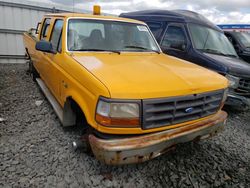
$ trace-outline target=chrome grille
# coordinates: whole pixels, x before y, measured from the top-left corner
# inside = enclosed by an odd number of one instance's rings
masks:
[[[239,84],[239,89],[247,90],[250,91],[250,79],[246,80],[248,79],[240,79]]]
[[[154,128],[182,123],[193,120],[208,116],[215,113],[219,110],[223,96],[224,89],[212,92],[178,97],[163,98],[155,99],[147,99],[142,101],[143,105],[143,113],[142,128],[147,129]]]

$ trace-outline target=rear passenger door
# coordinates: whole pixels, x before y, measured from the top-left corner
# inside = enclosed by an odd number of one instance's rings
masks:
[[[37,60],[33,61],[36,63],[34,65],[38,71],[41,77],[43,78],[45,73],[46,73],[45,68],[46,70],[46,63],[45,54],[46,54],[45,52],[37,51],[36,50],[36,54]],[[42,23],[42,26],[40,31],[39,40],[48,40],[49,35],[50,27],[51,18],[45,18]]]
[[[46,40],[48,36],[50,26],[51,18],[45,18],[43,24],[42,28],[41,29],[40,40]]]
[[[164,33],[163,37],[160,43],[160,45],[164,53],[183,59],[187,59],[188,54],[188,49],[189,43],[188,45],[187,35],[184,26],[181,24],[175,23],[173,24],[169,24],[166,29]]]

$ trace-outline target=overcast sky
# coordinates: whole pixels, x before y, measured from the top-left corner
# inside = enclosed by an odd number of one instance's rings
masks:
[[[250,0],[116,0],[74,0],[75,7],[86,10],[92,10],[92,6],[95,4],[101,5],[103,12],[113,14],[119,14],[122,12],[126,12],[139,10],[152,9],[163,9],[167,10],[178,9],[185,9],[195,11],[202,14],[213,22],[217,24],[224,23],[246,23],[250,24]],[[57,4],[65,5],[69,6],[73,6],[73,0],[45,0],[42,2],[50,2],[56,5]],[[34,1],[42,1],[38,0],[31,0]]]

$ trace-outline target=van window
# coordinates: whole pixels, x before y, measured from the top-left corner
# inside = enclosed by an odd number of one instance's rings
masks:
[[[54,50],[56,50],[60,52],[61,50],[61,39],[60,41],[62,32],[63,24],[63,20],[56,20],[55,22],[51,36],[51,40],[50,40],[52,44]]]
[[[161,33],[163,29],[162,24],[158,22],[147,22],[147,24],[155,37],[157,38]]]
[[[187,43],[186,37],[183,28],[181,26],[171,25],[167,27],[167,29],[163,39],[162,42],[162,46],[166,48],[167,49],[175,49],[184,51],[186,47]]]
[[[42,28],[42,30],[41,34],[40,39],[43,40],[47,37],[48,31],[50,25],[50,21],[51,19],[50,18],[46,18],[44,21]]]

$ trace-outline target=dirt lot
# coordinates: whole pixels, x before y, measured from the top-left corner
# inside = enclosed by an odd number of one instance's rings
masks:
[[[78,131],[74,129],[63,129],[51,107],[30,77],[26,73],[27,65],[14,65],[0,64],[0,175],[0,187],[117,187],[222,187],[250,187],[250,111],[242,113],[233,111],[229,111],[229,117],[227,126],[224,132],[218,136],[195,145],[190,143],[179,145],[175,151],[148,162],[142,164],[121,166],[109,166],[102,164],[92,157],[80,151],[76,152],[72,151],[71,143],[78,135]]]

